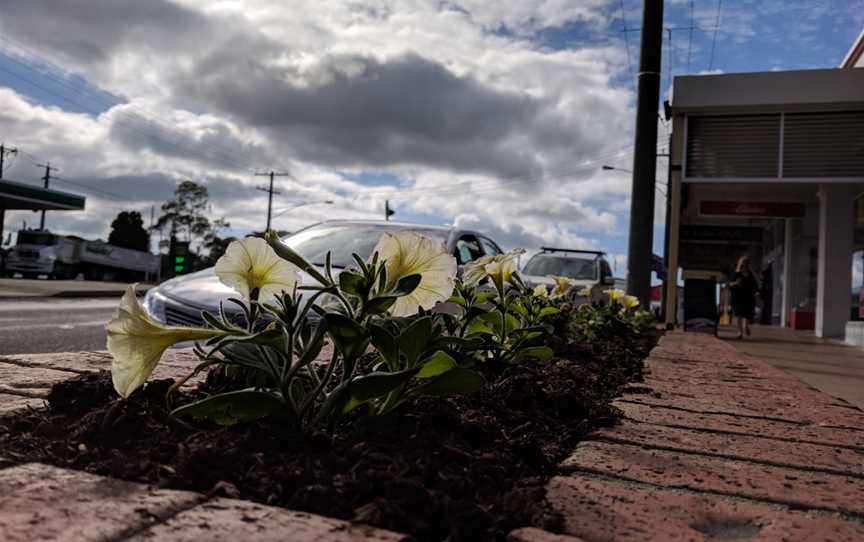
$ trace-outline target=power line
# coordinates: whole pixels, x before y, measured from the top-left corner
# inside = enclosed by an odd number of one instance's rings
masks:
[[[127,201],[128,197],[100,189],[91,186],[66,179],[58,176],[55,176],[51,179],[64,183],[76,186],[86,191],[103,195],[113,199]]]
[[[713,69],[713,65],[715,52],[717,35],[720,23],[721,11],[721,4],[722,0],[718,0],[717,3],[716,21],[715,22],[710,58],[708,69],[709,72]]]
[[[623,28],[622,30],[624,34],[626,55],[630,77],[635,89],[635,76],[633,70],[630,52],[628,28],[627,28],[625,7],[624,4],[624,0],[620,0],[621,17]]]

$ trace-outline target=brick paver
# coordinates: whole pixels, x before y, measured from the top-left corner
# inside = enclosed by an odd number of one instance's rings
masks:
[[[308,542],[393,542],[405,539],[404,535],[316,515],[260,505],[246,501],[219,498],[182,512],[164,523],[159,523],[127,540],[138,542],[150,541],[193,542],[204,540],[211,542],[234,542],[245,540],[260,542],[282,542],[289,540]]]
[[[548,485],[547,500],[565,516],[565,533],[593,541],[643,542],[649,540],[677,541],[742,540],[754,542],[785,540],[789,542],[822,541],[850,542],[864,540],[864,525],[857,521],[844,519],[837,514],[790,511],[780,506],[641,484],[635,484],[578,474],[573,476],[553,478]]]
[[[733,346],[706,335],[675,333],[667,334],[647,359],[644,382],[634,383],[615,404],[625,415],[621,424],[595,432],[561,464],[562,475],[550,480],[546,498],[565,518],[564,532],[556,534],[591,540],[639,541],[643,540],[864,541],[864,413],[844,401],[825,395],[784,372],[740,353]],[[530,531],[513,540],[532,540]]]
[[[160,518],[169,517],[180,510],[191,507],[203,500],[203,496],[190,492],[154,490],[146,486],[38,464],[28,464],[0,470],[0,540],[7,542],[28,542],[36,540],[89,541],[106,540],[118,540],[122,534],[144,528]]]
[[[764,462],[768,464],[804,469],[820,470],[825,472],[864,478],[864,453],[852,449],[798,442],[791,442],[751,435],[718,433],[641,423],[625,419],[614,428],[602,429],[594,433],[593,437],[600,440],[660,449],[689,452],[734,459]],[[563,463],[564,468],[570,466],[570,458]]]
[[[379,542],[405,540],[405,535],[339,520],[236,500],[220,498],[210,500],[204,495],[192,492],[154,489],[148,486],[40,464],[32,463],[0,470],[0,539],[4,542],[28,542],[36,540],[47,540],[68,542],[111,541],[164,541],[179,542],[194,541],[233,542],[247,540],[266,541],[331,542]]]

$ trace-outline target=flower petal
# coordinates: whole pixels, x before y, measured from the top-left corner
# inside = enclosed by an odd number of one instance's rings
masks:
[[[136,389],[141,386],[152,373],[166,349],[179,342],[193,340],[204,340],[225,333],[221,330],[165,326],[152,320],[138,301],[135,292],[135,285],[130,285],[122,298],[116,314],[106,325],[107,339],[107,348],[112,356],[112,379],[115,389],[120,396],[126,398]]]

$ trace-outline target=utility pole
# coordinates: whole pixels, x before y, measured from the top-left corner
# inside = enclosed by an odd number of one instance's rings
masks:
[[[0,143],[0,179],[4,178],[3,177],[4,167],[4,162],[6,154],[17,154],[18,151],[17,148],[11,148],[13,149],[8,148],[2,143]]]
[[[268,193],[268,202],[267,217],[265,233],[270,230],[271,223],[272,207],[273,193],[280,194],[282,193],[278,190],[274,190],[274,177],[279,176],[290,176],[290,173],[278,173],[273,171],[261,173],[257,172],[256,171],[255,176],[269,176],[269,188],[261,187],[257,187],[257,189]]]
[[[45,174],[42,179],[44,182],[44,188],[47,189],[49,188],[51,175],[51,171],[59,171],[57,168],[50,166],[50,161],[45,164],[36,164],[37,167],[45,167]],[[43,209],[41,212],[40,226],[40,230],[45,230],[45,219],[46,211]]]
[[[645,308],[650,305],[650,286],[654,215],[658,102],[659,104],[663,10],[663,0],[644,0],[641,38],[635,142],[628,251],[628,267],[627,286],[629,293],[637,297]]]
[[[389,221],[391,216],[395,214],[395,211],[390,208],[389,204],[389,200],[385,200],[385,221]]]

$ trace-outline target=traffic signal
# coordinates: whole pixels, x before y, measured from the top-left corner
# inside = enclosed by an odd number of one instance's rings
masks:
[[[189,242],[185,241],[177,241],[173,239],[172,240],[169,251],[169,260],[174,275],[186,274],[190,272],[191,256],[189,252]]]

